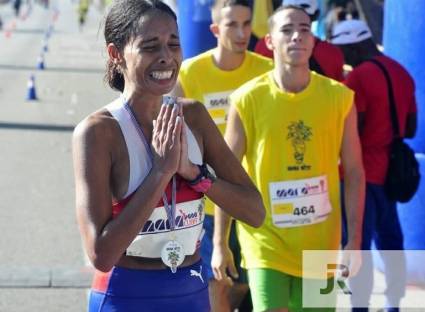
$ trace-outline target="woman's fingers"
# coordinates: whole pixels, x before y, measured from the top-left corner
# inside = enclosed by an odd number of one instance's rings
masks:
[[[186,128],[187,126],[184,121],[184,117],[182,117],[178,116],[180,117],[182,122],[181,137],[182,147],[183,145],[186,146],[187,144],[187,140],[186,133],[187,129]]]
[[[171,148],[175,149],[176,148],[180,148],[181,146],[181,142],[180,140],[182,128],[182,118],[179,116],[177,116],[175,120],[175,126],[173,130],[172,136],[173,140]],[[180,154],[180,150],[176,151]]]
[[[173,131],[175,124],[175,119],[179,113],[174,111],[173,105],[163,104],[157,117],[156,120],[153,131],[153,135],[152,140],[155,145],[162,155],[166,148],[172,145],[172,137],[171,135]]]
[[[154,124],[152,138],[152,144],[159,155],[165,156],[167,152],[172,150],[179,149],[181,145],[180,143],[181,139],[182,125],[183,123],[181,115],[181,109],[180,105],[176,104],[163,104],[161,108],[157,118]],[[181,150],[178,150],[179,155]]]
[[[220,268],[214,267],[213,268],[213,274],[215,279],[219,281],[221,281],[223,278],[223,276]]]
[[[167,147],[170,148],[174,143],[176,139],[176,138],[174,135],[175,129],[177,124],[176,120],[178,116],[178,106],[174,105],[174,106],[171,111],[170,119],[168,121],[168,127],[165,139],[167,142]]]
[[[153,124],[152,139],[152,145],[156,151],[158,147],[159,146],[158,141],[158,128],[157,130],[158,124],[156,120],[153,120]]]
[[[160,111],[156,119],[156,130],[159,135],[161,131],[163,126],[163,120],[166,110],[166,109],[165,105],[161,105]]]
[[[183,117],[183,110],[182,105],[176,102],[175,105],[177,106],[178,114],[180,117]]]
[[[161,110],[164,108],[164,112],[161,119],[161,131],[160,133],[161,143],[162,145],[165,141],[167,136],[167,132],[169,127],[169,122],[171,115],[172,108],[168,105],[163,104]]]

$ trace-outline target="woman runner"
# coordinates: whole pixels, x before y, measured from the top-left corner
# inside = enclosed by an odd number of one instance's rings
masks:
[[[89,301],[89,311],[209,311],[207,284],[198,248],[202,233],[204,193],[235,218],[255,227],[261,226],[265,213],[260,195],[224,141],[204,106],[192,100],[166,97],[175,84],[182,58],[175,13],[159,0],[118,0],[113,3],[106,18],[104,32],[108,56],[106,80],[112,88],[121,92],[119,98],[87,117],[76,127],[73,138],[73,153],[76,189],[76,205],[78,222],[87,254],[96,269]]]

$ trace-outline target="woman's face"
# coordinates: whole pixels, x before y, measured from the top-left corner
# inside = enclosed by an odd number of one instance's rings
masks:
[[[124,71],[125,83],[133,86],[134,90],[145,94],[149,93],[158,96],[165,94],[171,91],[175,84],[182,60],[181,49],[176,21],[170,16],[161,12],[153,12],[143,17],[142,18],[138,34],[125,46],[123,51],[124,65],[123,67]]]

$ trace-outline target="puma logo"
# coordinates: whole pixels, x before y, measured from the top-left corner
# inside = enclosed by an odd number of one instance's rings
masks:
[[[200,271],[198,272],[195,270],[190,270],[190,271],[191,276],[194,276],[199,277],[203,284],[204,282],[203,278],[201,274],[202,270],[202,264],[200,267]]]

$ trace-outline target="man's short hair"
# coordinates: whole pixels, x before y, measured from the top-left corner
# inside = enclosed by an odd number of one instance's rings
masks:
[[[249,0],[216,0],[214,4],[211,8],[211,12],[212,18],[213,23],[217,23],[220,21],[221,17],[221,9],[232,6],[238,5],[248,7],[250,10],[251,8],[248,1]]]
[[[268,19],[268,21],[269,31],[271,32],[275,23],[274,18],[277,14],[285,10],[292,9],[298,10],[302,12],[307,16],[309,17],[310,23],[311,21],[311,16],[302,8],[298,6],[294,5],[283,5],[279,7],[278,7]]]

